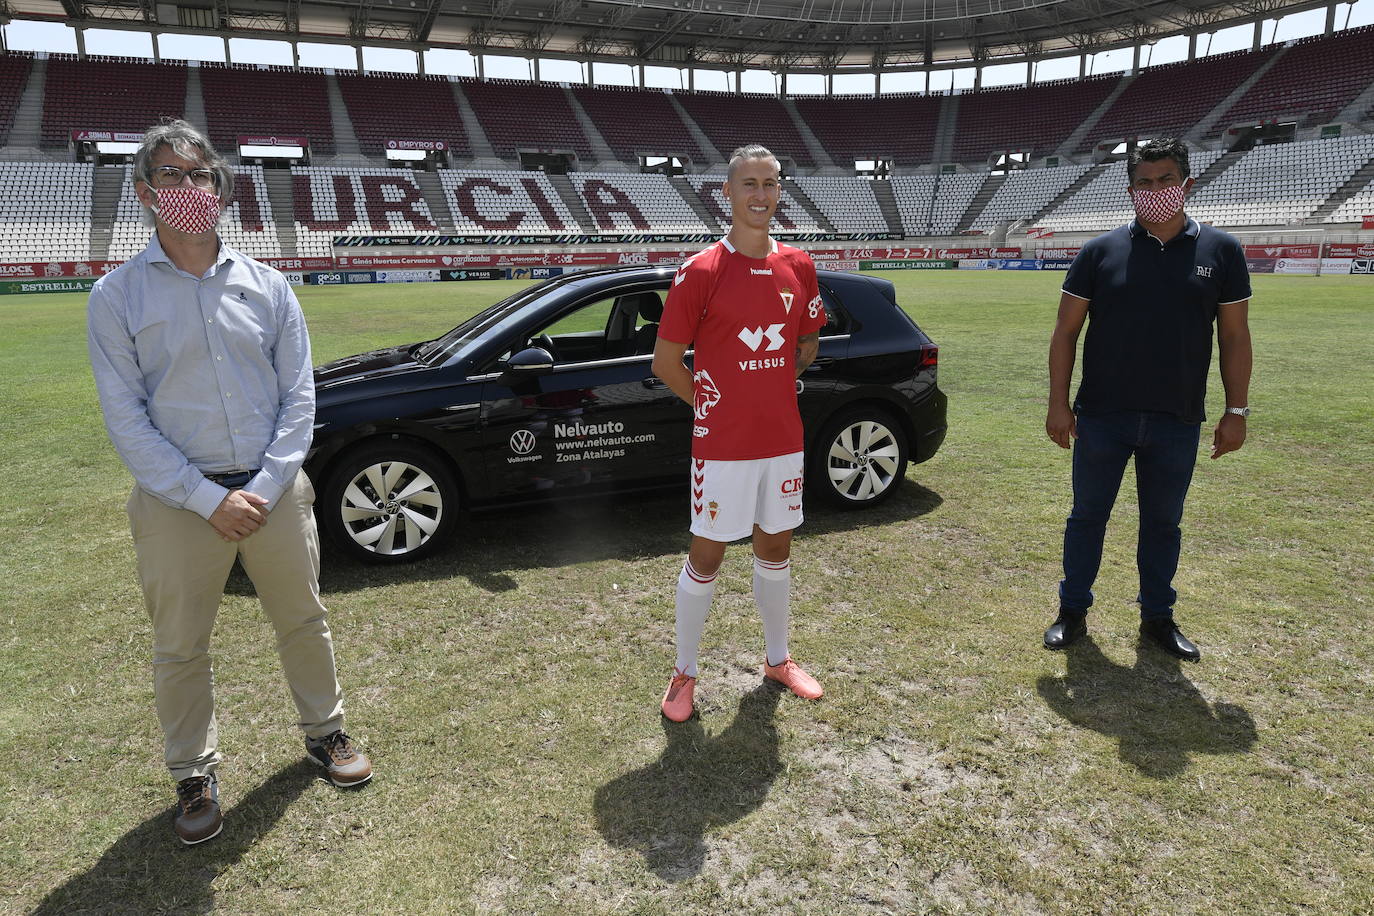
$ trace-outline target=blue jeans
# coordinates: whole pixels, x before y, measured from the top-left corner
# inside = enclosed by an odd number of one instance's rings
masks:
[[[1064,577],[1059,586],[1061,612],[1084,615],[1093,602],[1092,586],[1099,570],[1106,527],[1123,478],[1127,461],[1134,455],[1140,515],[1137,554],[1142,620],[1169,619],[1177,596],[1171,582],[1177,569],[1181,545],[1180,523],[1199,445],[1200,424],[1181,421],[1170,413],[1123,411],[1102,415],[1078,417],[1072,464],[1073,508],[1065,528],[1063,560]]]

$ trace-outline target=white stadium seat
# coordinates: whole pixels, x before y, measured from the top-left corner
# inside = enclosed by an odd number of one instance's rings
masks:
[[[458,232],[464,234],[512,233],[525,234],[555,234],[579,231],[578,223],[544,173],[531,171],[467,170],[442,170],[438,174]],[[553,214],[552,222],[544,213]]]
[[[578,172],[568,175],[598,229],[605,231],[628,232],[644,231],[697,233],[709,230],[663,174],[645,173],[637,174]]]
[[[90,234],[92,211],[93,166],[85,163],[26,162],[22,163],[0,162],[0,253],[0,260],[11,262],[82,261],[90,258]]]
[[[855,176],[813,176],[794,178],[795,183],[818,208],[839,232],[888,232],[889,227],[874,195],[872,181]]]
[[[1374,159],[1374,135],[1361,135],[1260,146],[1247,152],[1195,191],[1188,211],[1201,220],[1230,228],[1288,226],[1311,220],[1325,201]],[[420,174],[406,169],[293,167],[292,213],[299,257],[331,256],[335,235],[437,235],[450,227],[433,215]],[[90,163],[0,162],[0,262],[82,261],[92,258],[92,192],[98,173]],[[549,177],[539,171],[442,169],[435,173],[456,232],[467,235],[554,235],[579,233],[582,229]],[[572,172],[566,178],[600,231],[686,233],[712,232],[674,182],[658,173]],[[792,180],[809,203],[806,207],[785,187],[774,229],[782,233],[822,232],[812,206],[839,232],[884,232],[888,229],[870,180],[853,176],[800,176]],[[905,231],[912,236],[950,236],[958,231],[990,173],[966,172],[896,175],[889,182]],[[969,226],[974,235],[1030,219],[1090,171],[1087,164],[1016,171],[1008,175]],[[1095,233],[1121,225],[1131,218],[1124,162],[1114,162],[1036,222],[1039,228],[1059,234]],[[252,256],[267,258],[284,256],[262,167],[242,166],[235,200],[219,226],[226,242]],[[111,228],[110,260],[125,260],[145,247],[151,230],[133,193],[131,167],[123,166],[121,192]],[[731,220],[721,188],[723,172],[685,175],[686,184],[724,228]],[[1370,184],[1320,218],[1323,225],[1349,225],[1374,212],[1374,186]],[[1195,149],[1190,160],[1194,175],[1205,174],[1223,153]]]
[[[1374,135],[1256,146],[1223,173],[1195,194],[1190,202],[1190,212],[1200,220],[1220,225],[1285,225],[1300,221],[1311,215],[1338,188],[1348,180],[1374,151]],[[1363,152],[1364,158],[1357,163],[1345,155],[1348,151]]]
[[[976,230],[990,230],[1004,223],[1026,220],[1042,209],[1089,170],[1090,165],[1071,165],[1051,168],[1012,171],[969,228]]]
[[[303,257],[329,256],[332,252],[332,239],[339,235],[405,234],[434,234],[439,229],[414,177],[408,170],[378,168],[292,167],[293,201],[298,253]],[[368,213],[367,201],[377,204],[377,212]],[[380,188],[391,187],[391,195]],[[369,194],[369,187],[377,188]]]

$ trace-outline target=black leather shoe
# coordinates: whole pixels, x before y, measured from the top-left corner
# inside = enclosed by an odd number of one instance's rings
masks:
[[[1055,650],[1066,648],[1087,633],[1085,618],[1081,616],[1062,613],[1044,633],[1044,644],[1046,648]]]
[[[1185,660],[1196,661],[1200,660],[1200,650],[1182,634],[1177,625],[1170,617],[1161,620],[1149,621],[1142,621],[1140,628],[1141,635],[1158,646],[1171,655]]]

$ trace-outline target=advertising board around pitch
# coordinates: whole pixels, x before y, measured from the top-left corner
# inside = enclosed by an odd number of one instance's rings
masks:
[[[14,280],[0,281],[0,294],[8,294],[78,292],[89,292],[97,278],[92,277],[68,278],[46,280]]]
[[[376,271],[324,271],[307,273],[306,278],[310,285],[340,285],[360,283],[372,283],[377,282]]]
[[[505,278],[505,270],[501,268],[464,268],[444,270],[440,272],[440,280],[445,281],[499,280]]]
[[[859,270],[910,270],[953,269],[957,267],[958,261],[950,259],[932,259],[928,260],[897,260],[859,261]]]
[[[386,283],[438,282],[440,278],[440,270],[424,270],[404,269],[402,270],[380,270],[375,272],[376,282]]]

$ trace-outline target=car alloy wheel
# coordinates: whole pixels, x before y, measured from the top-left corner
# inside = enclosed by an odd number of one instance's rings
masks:
[[[416,559],[438,547],[451,528],[458,503],[458,490],[446,465],[428,450],[400,442],[367,446],[344,457],[330,477],[325,496],[326,525],[335,541],[357,558],[371,562],[398,562]]]
[[[900,426],[879,408],[860,407],[847,411],[828,424],[813,447],[813,480],[826,500],[844,507],[855,508],[872,506],[891,496],[905,473],[907,462],[906,438]]]

